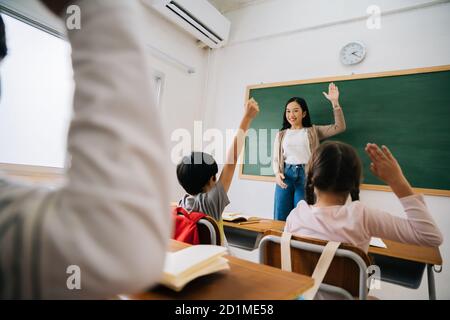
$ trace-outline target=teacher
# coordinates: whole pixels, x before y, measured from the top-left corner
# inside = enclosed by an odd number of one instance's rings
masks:
[[[288,100],[285,107],[283,117],[283,125],[275,139],[273,151],[273,168],[276,179],[276,185],[274,207],[274,219],[285,221],[291,210],[296,206],[298,202],[304,199],[305,193],[305,166],[308,162],[312,153],[319,145],[321,140],[328,138],[344,131],[346,127],[343,112],[339,102],[339,92],[338,88],[334,83],[330,83],[328,93],[323,92],[325,98],[329,100],[333,108],[335,123],[328,125],[312,125],[310,115],[306,101],[302,98],[294,97]]]

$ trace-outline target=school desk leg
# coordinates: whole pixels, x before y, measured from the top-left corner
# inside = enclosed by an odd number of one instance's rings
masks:
[[[434,277],[433,269],[433,265],[429,264],[427,264],[427,276],[428,284],[429,300],[436,300],[436,293]]]

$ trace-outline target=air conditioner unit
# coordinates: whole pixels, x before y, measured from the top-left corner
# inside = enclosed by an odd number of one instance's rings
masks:
[[[212,48],[218,48],[223,46],[228,39],[230,28],[230,21],[225,17],[211,4],[206,0],[178,0],[174,1],[168,0],[141,0],[146,4],[160,13],[164,16],[190,33],[205,44]]]

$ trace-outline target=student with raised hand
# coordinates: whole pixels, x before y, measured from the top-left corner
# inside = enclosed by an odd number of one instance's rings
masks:
[[[96,299],[111,298],[118,294],[136,293],[155,285],[160,279],[171,228],[170,212],[168,208],[168,178],[166,162],[169,156],[152,89],[152,78],[147,67],[147,52],[140,28],[142,9],[139,1],[107,0],[56,1],[42,0],[54,13],[62,15],[65,7],[70,3],[80,6],[83,21],[81,29],[67,32],[72,48],[73,67],[76,86],[74,98],[74,113],[68,138],[68,146],[72,159],[65,185],[55,190],[13,183],[5,179],[0,179],[0,299]],[[81,288],[70,290],[67,283],[70,274],[66,272],[71,265],[80,269]]]
[[[306,201],[301,201],[288,217],[285,226],[285,231],[302,236],[352,244],[368,253],[371,237],[378,237],[400,242],[424,246],[439,246],[443,240],[442,235],[429,212],[422,195],[415,194],[395,158],[385,145],[381,149],[375,144],[367,144],[366,151],[371,160],[371,170],[373,174],[388,184],[399,199],[405,211],[406,217],[398,217],[384,211],[381,205],[377,208],[370,208],[359,201],[359,189],[362,177],[362,168],[361,161],[355,149],[349,145],[338,142],[324,142],[312,156],[307,166]],[[346,202],[350,194],[352,202]]]
[[[304,199],[305,166],[308,162],[312,153],[319,145],[321,140],[325,139],[345,131],[346,127],[345,121],[342,109],[339,102],[339,92],[338,87],[333,83],[329,83],[328,93],[323,92],[326,99],[330,101],[333,109],[335,123],[328,125],[313,125],[311,121],[309,110],[306,102],[303,98],[295,97],[288,100],[284,109],[283,118],[283,125],[275,139],[273,151],[273,170],[275,174],[276,184],[274,206],[274,219],[284,221],[292,209],[296,206],[299,201]]]
[[[257,103],[254,99],[250,99],[246,104],[243,117],[240,124],[238,131],[228,152],[225,164],[218,180],[216,176],[218,172],[218,165],[212,156],[203,152],[193,152],[188,156],[183,157],[177,167],[177,177],[180,184],[187,193],[179,202],[179,206],[184,208],[189,212],[200,212],[210,216],[218,222],[221,233],[221,237],[224,241],[222,214],[225,208],[230,202],[227,195],[229,189],[231,185],[237,163],[238,157],[243,148],[245,136],[253,120],[259,112],[259,107]]]

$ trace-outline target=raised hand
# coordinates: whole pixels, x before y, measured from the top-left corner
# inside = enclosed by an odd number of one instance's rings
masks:
[[[337,86],[333,83],[330,83],[329,86],[328,93],[324,92],[323,93],[326,99],[327,99],[332,103],[333,107],[335,107],[339,105],[339,90]]]
[[[254,119],[260,111],[258,103],[252,98],[247,102],[247,103],[245,107],[245,116],[251,119]]]
[[[365,150],[372,162],[370,165],[371,172],[377,177],[388,184],[393,190],[399,198],[413,194],[413,192],[409,183],[404,175],[400,166],[396,159],[385,145],[380,148],[376,144],[368,143]]]
[[[249,128],[253,119],[256,117],[259,112],[259,107],[257,102],[252,98],[245,103],[244,114],[239,127],[235,136],[233,142],[228,151],[226,161],[222,170],[219,180],[222,184],[225,192],[228,192],[231,184],[236,166],[238,157],[241,152],[243,148],[246,135]]]

